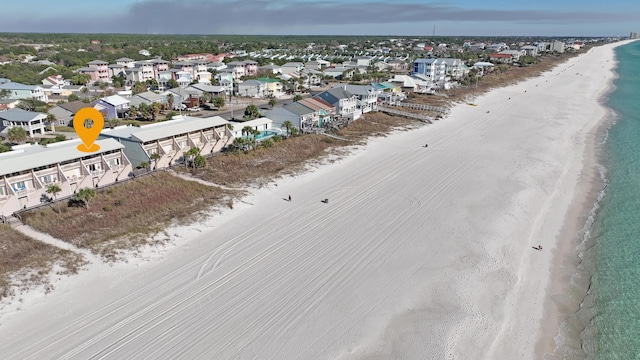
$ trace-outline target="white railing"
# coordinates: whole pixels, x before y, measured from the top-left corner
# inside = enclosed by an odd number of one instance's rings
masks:
[[[36,189],[26,189],[22,190],[16,191],[16,195],[20,196],[25,195],[31,194],[35,193]]]

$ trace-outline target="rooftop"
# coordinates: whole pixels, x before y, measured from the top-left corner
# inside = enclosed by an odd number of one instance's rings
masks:
[[[34,85],[27,85],[19,83],[13,82],[7,82],[5,83],[0,84],[0,90],[4,89],[9,90],[33,90],[40,86]]]
[[[101,135],[130,139],[144,143],[147,142],[187,133],[227,124],[229,122],[221,117],[216,116],[205,118],[199,118],[187,116],[178,116],[171,120],[139,127],[129,126],[121,126],[110,129],[106,129],[102,131]]]
[[[85,103],[81,101],[70,101],[72,102],[62,103],[58,105],[58,106],[62,108],[75,114],[76,112],[85,107],[89,107],[89,104]]]
[[[0,119],[15,122],[28,122],[40,118],[46,118],[46,114],[42,113],[28,111],[18,108],[0,111]]]
[[[99,100],[101,100],[115,106],[123,105],[129,103],[129,100],[126,99],[118,95],[111,95],[113,96],[104,97]]]
[[[13,147],[13,151],[0,153],[0,176],[50,165],[86,157],[88,153],[79,151],[76,147],[81,143],[81,139],[74,139],[50,144],[44,146],[36,144],[32,145],[28,144]],[[114,139],[104,139],[94,142],[100,146],[100,150],[92,154],[100,154],[124,148],[124,146]]]

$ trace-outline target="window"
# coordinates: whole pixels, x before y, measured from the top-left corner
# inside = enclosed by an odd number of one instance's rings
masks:
[[[4,186],[0,186],[0,196],[4,196],[5,194],[5,190]]]
[[[51,175],[47,175],[40,177],[41,182],[45,184],[47,184],[55,181],[57,179]]]
[[[120,158],[109,159],[109,165],[112,167],[116,167],[120,166]]]
[[[13,183],[12,186],[14,190],[14,191],[18,191],[25,190],[26,189],[26,185],[24,181],[20,181],[20,182]]]

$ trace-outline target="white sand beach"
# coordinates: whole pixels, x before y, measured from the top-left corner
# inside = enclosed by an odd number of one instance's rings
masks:
[[[0,358],[5,359],[350,359],[540,359],[550,348],[557,329],[548,300],[555,254],[574,250],[560,245],[572,240],[581,223],[568,230],[565,225],[581,212],[571,211],[573,204],[583,204],[591,189],[577,185],[589,180],[594,160],[584,156],[607,112],[598,101],[613,78],[615,44],[598,47],[536,78],[477,97],[475,106],[457,105],[447,118],[425,127],[374,140],[345,159],[253,192],[244,203],[205,224],[169,230],[174,246],[148,252],[156,256],[113,266],[96,265],[76,276],[59,280],[49,295],[25,294],[19,304],[6,305],[0,318]],[[543,251],[532,249],[543,244]]]

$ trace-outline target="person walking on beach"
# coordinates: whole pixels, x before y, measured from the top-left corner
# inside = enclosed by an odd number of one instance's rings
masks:
[[[291,201],[292,197],[291,199],[291,195],[288,196],[288,201]]]

